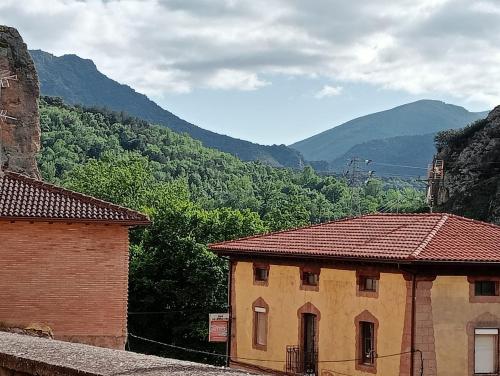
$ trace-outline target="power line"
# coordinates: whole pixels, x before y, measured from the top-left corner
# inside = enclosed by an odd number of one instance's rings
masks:
[[[407,168],[418,169],[426,170],[428,169],[427,167],[423,167],[406,165],[399,165],[395,164],[383,163],[379,162],[371,161],[371,163],[384,166],[395,167]]]
[[[135,335],[136,334],[129,333],[128,335],[133,338],[139,339],[144,341],[171,348],[181,350],[188,352],[197,353],[205,355],[209,355],[222,358],[226,358],[242,360],[260,361],[267,362],[286,363],[286,360],[277,360],[263,359],[240,357],[234,357],[227,355],[223,354],[219,354],[201,350],[194,349],[166,343],[158,341]],[[352,362],[356,361],[363,360],[363,358],[349,358],[351,359],[328,360],[323,360],[317,362],[319,363],[343,363]],[[418,352],[420,350],[411,350],[409,351],[396,353],[385,355],[376,355],[375,358],[380,359],[386,358]]]

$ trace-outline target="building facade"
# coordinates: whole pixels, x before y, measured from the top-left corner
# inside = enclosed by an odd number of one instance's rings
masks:
[[[149,224],[146,216],[128,209],[60,188],[11,172],[5,172],[0,178],[0,325],[4,327],[27,328],[50,328],[55,338],[106,347],[124,349],[127,333],[128,268],[128,229],[132,226]]]
[[[320,375],[455,375],[498,374],[500,356],[498,342],[500,326],[500,227],[446,214],[424,214],[420,215],[371,215],[212,245],[214,251],[231,259],[230,305],[231,309],[231,334],[230,353],[233,366],[260,369],[276,373]]]

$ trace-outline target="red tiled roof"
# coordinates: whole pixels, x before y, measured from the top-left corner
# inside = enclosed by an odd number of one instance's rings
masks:
[[[443,213],[433,214],[374,214],[334,221],[322,224],[213,244],[209,246],[213,251],[223,254],[249,254],[314,257],[398,260],[409,262],[422,261],[489,262],[500,262],[500,226]]]
[[[0,219],[19,220],[42,220],[52,221],[65,220],[89,222],[117,222],[129,225],[149,224],[149,220],[146,216],[138,212],[59,187],[12,172],[4,171],[0,179]]]

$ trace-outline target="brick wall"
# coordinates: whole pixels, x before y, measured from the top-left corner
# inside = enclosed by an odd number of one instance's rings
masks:
[[[126,338],[126,328],[128,285],[128,230],[125,226],[96,224],[27,222],[21,221],[12,222],[0,221],[0,324],[11,326],[25,327],[31,324],[40,324],[50,326],[56,339],[85,343],[112,348],[123,348]]]

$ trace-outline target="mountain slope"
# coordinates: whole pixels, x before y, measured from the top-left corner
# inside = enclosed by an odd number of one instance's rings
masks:
[[[489,221],[500,224],[500,105],[490,112],[486,119],[477,122],[461,130],[449,131],[440,133],[437,138],[438,158],[444,160],[444,182],[438,198],[438,210],[450,212],[481,220]]]
[[[37,69],[41,85],[42,95],[62,97],[68,103],[88,106],[105,107],[115,111],[122,111],[150,122],[166,126],[179,133],[186,132],[192,137],[201,141],[203,145],[233,154],[243,160],[257,160],[275,166],[300,167],[304,164],[300,153],[283,145],[261,145],[219,134],[203,129],[188,122],[165,110],[142,94],[138,93],[129,86],[117,83],[98,71],[95,65],[91,60],[83,59],[75,55],[66,55],[58,57],[40,50],[30,51]]]
[[[470,112],[461,107],[434,100],[421,100],[384,111],[357,118],[304,140],[289,145],[302,153],[306,160],[322,160],[331,161],[340,157],[355,145],[374,140],[399,136],[422,135],[436,132],[447,129],[456,129],[485,116],[485,112],[477,113]]]
[[[368,141],[354,146],[350,149],[342,156],[329,163],[329,169],[335,171],[342,171],[350,159],[354,157],[360,157],[373,161],[368,169],[374,170],[377,176],[388,176],[395,175],[403,177],[422,176],[426,176],[427,172],[427,165],[431,162],[436,150],[434,144],[436,133],[427,133],[429,134],[410,136],[400,136],[382,139]]]

